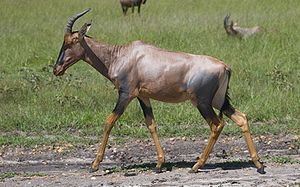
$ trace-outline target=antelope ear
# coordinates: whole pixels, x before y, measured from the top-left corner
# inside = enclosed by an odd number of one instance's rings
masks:
[[[91,26],[91,22],[89,23],[85,23],[81,28],[79,31],[79,38],[82,39],[84,35],[86,35],[89,30]]]

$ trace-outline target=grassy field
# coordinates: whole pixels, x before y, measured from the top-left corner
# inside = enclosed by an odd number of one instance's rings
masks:
[[[0,145],[6,144],[31,146],[37,144],[48,144],[56,142],[93,143],[99,141],[93,137],[101,136],[104,121],[114,107],[117,93],[112,84],[84,62],[79,62],[70,68],[63,77],[54,77],[51,67],[55,62],[62,42],[66,24],[70,16],[89,7],[93,8],[92,12],[81,19],[74,25],[76,30],[85,22],[92,19],[93,23],[89,35],[100,41],[113,44],[125,44],[138,39],[169,50],[210,55],[220,59],[231,66],[233,73],[230,86],[230,94],[233,105],[247,114],[254,135],[286,133],[299,135],[300,121],[300,7],[299,1],[257,0],[210,0],[149,0],[142,10],[141,16],[130,14],[124,18],[118,0],[92,0],[88,1],[76,0],[69,1],[63,0],[0,0],[0,41]],[[167,104],[153,101],[153,108],[161,137],[189,136],[195,137],[208,135],[209,129],[196,109],[188,102],[180,104]],[[150,137],[137,101],[133,101],[113,129],[111,136],[118,140],[131,137],[140,138]],[[223,18],[228,13],[243,26],[260,25],[263,29],[262,33],[246,40],[235,39],[227,36],[223,28]],[[223,133],[230,135],[241,135],[240,129],[227,119],[228,123]]]

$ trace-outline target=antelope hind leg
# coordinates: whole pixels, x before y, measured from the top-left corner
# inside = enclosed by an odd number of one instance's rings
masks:
[[[225,124],[224,120],[219,118],[215,113],[210,105],[198,105],[197,107],[201,114],[205,119],[209,125],[211,130],[211,133],[209,138],[208,143],[205,148],[202,154],[200,155],[198,160],[189,172],[192,173],[193,173],[197,172],[199,168],[203,166],[208,158]]]
[[[157,173],[161,173],[162,171],[162,164],[163,164],[165,160],[165,156],[162,148],[160,142],[157,132],[154,117],[152,110],[151,104],[149,98],[138,98],[139,101],[145,118],[146,125],[150,132],[156,148],[157,154],[158,159],[156,167],[154,171]]]
[[[247,120],[245,114],[237,110],[232,107],[227,108],[229,109],[224,110],[224,114],[230,118],[232,120],[240,127],[241,127],[246,143],[251,157],[257,169],[257,172],[261,174],[265,174],[264,168],[263,164],[259,161],[260,159],[257,154],[256,148],[255,147],[251,136],[250,131],[249,125]]]
[[[201,168],[204,165],[209,156],[223,128],[225,124],[223,120],[222,122],[219,123],[218,126],[214,124],[211,124],[211,128],[212,130],[209,138],[208,143],[205,148],[203,152],[200,156],[198,160],[189,172],[192,173],[196,173],[200,167]]]

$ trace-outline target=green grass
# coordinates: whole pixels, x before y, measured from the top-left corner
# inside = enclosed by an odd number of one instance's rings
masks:
[[[275,163],[282,164],[289,164],[300,163],[300,161],[287,156],[268,156],[265,158]]]
[[[62,42],[66,24],[70,16],[89,7],[93,8],[92,12],[76,22],[75,29],[80,27],[85,21],[94,20],[89,35],[100,41],[113,44],[124,44],[139,39],[165,49],[213,56],[222,60],[231,66],[233,71],[230,87],[230,94],[233,104],[247,115],[254,135],[265,134],[299,134],[300,124],[299,116],[300,112],[300,34],[300,5],[297,1],[257,0],[248,1],[228,0],[221,1],[187,0],[178,0],[150,1],[143,7],[141,16],[131,16],[123,17],[118,1],[101,1],[97,0],[85,1],[76,0],[70,1],[53,0],[49,1],[1,0],[0,5],[0,38],[1,42],[0,49],[0,144],[27,145],[60,142],[77,142],[96,143],[88,137],[101,136],[104,121],[114,107],[116,101],[117,93],[112,84],[84,62],[79,62],[68,70],[64,77],[55,77],[50,66],[54,64]],[[182,136],[208,136],[209,129],[196,109],[188,102],[174,105],[154,101],[152,104],[161,137]],[[140,138],[150,137],[138,102],[133,101],[113,129],[112,136],[119,138],[135,137]],[[240,40],[227,37],[222,24],[223,18],[227,13],[231,13],[231,17],[239,22],[241,26],[249,26],[260,25],[264,32],[246,40]],[[224,128],[224,133],[230,135],[240,135],[241,131],[231,122]]]

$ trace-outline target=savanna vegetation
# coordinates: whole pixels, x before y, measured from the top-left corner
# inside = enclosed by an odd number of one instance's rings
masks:
[[[55,142],[96,143],[103,130],[103,123],[115,105],[117,93],[112,84],[91,67],[81,61],[67,70],[63,77],[54,77],[51,66],[55,63],[62,42],[66,23],[72,15],[89,7],[93,10],[74,25],[75,30],[81,27],[83,23],[92,20],[92,26],[88,34],[100,41],[113,44],[125,44],[138,39],[169,50],[214,56],[230,65],[233,71],[230,87],[230,95],[233,105],[248,115],[253,135],[286,133],[299,135],[300,121],[300,7],[299,1],[255,0],[210,0],[148,0],[142,11],[141,16],[129,14],[124,17],[118,0],[92,0],[88,1],[76,0],[69,1],[63,0],[42,1],[38,0],[0,0],[0,42],[0,144],[23,145],[49,144]],[[164,137],[188,136],[192,137],[208,136],[209,129],[197,110],[188,102],[180,104],[169,104],[153,101],[152,104],[158,127],[159,136]],[[118,140],[131,137],[138,138],[149,138],[150,134],[145,126],[142,112],[137,101],[133,101],[113,128],[112,136]],[[262,33],[250,38],[241,40],[226,36],[223,26],[223,18],[227,13],[243,27],[258,25],[263,29]],[[241,130],[227,119],[228,123],[222,134],[241,135]]]

